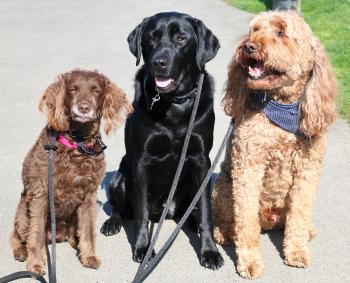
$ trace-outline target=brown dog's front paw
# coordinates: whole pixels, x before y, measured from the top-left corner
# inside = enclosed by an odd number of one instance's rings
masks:
[[[36,273],[40,275],[41,276],[42,276],[46,273],[45,266],[40,264],[33,264],[35,265],[28,266],[27,269],[28,271]]]
[[[15,260],[22,262],[23,262],[27,259],[28,253],[27,255],[27,250],[25,246],[21,246],[21,247],[13,251],[14,256]]]
[[[237,252],[238,256],[237,271],[241,277],[248,279],[256,279],[262,276],[263,274],[264,267],[260,254],[257,250],[247,250],[243,252],[241,251]]]
[[[81,261],[84,267],[95,269],[98,269],[101,263],[101,260],[96,256],[91,256],[87,257],[83,257],[82,256]]]
[[[311,262],[311,258],[310,253],[307,247],[302,247],[304,248],[286,249],[284,253],[285,254],[285,258],[284,263],[288,265],[296,267],[305,268],[309,266]]]

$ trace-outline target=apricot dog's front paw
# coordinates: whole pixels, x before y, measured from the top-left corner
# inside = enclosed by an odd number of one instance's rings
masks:
[[[255,279],[261,277],[263,274],[264,266],[259,252],[254,250],[245,250],[244,252],[240,251],[237,252],[238,257],[237,270],[237,271],[241,277],[248,279]]]
[[[284,263],[291,266],[305,268],[309,266],[311,262],[311,258],[309,250],[306,246],[301,248],[286,248],[284,252],[285,258]]]

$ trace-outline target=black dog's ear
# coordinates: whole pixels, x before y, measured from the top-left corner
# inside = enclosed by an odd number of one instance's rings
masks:
[[[142,50],[141,41],[143,30],[143,28],[148,19],[149,18],[145,18],[129,35],[127,39],[131,53],[137,58],[136,65],[137,66],[138,66],[140,61]]]
[[[203,22],[197,19],[193,19],[192,24],[196,34],[198,43],[197,47],[196,60],[199,69],[202,70],[204,67],[205,63],[209,61],[215,57],[220,47],[220,45],[219,41],[215,35],[207,28]]]

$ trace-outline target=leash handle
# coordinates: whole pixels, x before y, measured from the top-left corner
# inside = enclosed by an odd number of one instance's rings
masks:
[[[0,278],[0,283],[5,283],[10,282],[21,279],[28,278],[36,279],[38,281],[42,283],[47,283],[47,282],[43,277],[36,273],[27,271],[19,271]]]
[[[154,237],[152,237],[151,242],[144,258],[138,269],[136,274],[134,280],[137,279],[145,267],[149,260],[155,245],[155,243],[158,237],[164,221],[168,212],[175,193],[176,189],[183,167],[186,157],[189,141],[192,131],[199,103],[204,77],[204,73],[201,73],[198,84],[198,89],[195,101],[193,107],[188,127],[187,128],[186,134],[181,154],[178,166],[175,175],[170,192],[169,193],[167,200],[156,230]]]

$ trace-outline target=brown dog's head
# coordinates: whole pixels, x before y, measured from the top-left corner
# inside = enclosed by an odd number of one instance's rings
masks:
[[[226,93],[224,100],[225,109],[228,114],[237,117],[243,114],[247,96],[250,90],[265,90],[269,96],[279,101],[292,103],[301,100],[301,105],[303,117],[299,127],[306,135],[313,136],[322,133],[335,118],[335,104],[336,84],[332,68],[320,43],[304,20],[294,12],[265,12],[253,19],[249,26],[249,31],[237,49],[230,67]]]
[[[107,134],[118,126],[123,119],[126,113],[131,111],[132,109],[123,91],[106,77],[94,71],[75,70],[60,75],[53,84],[50,85],[44,93],[40,102],[39,109],[46,112],[48,117],[48,126],[57,131],[66,131],[70,129],[72,124],[82,126],[88,124],[99,126],[102,117],[106,122],[105,131]]]

